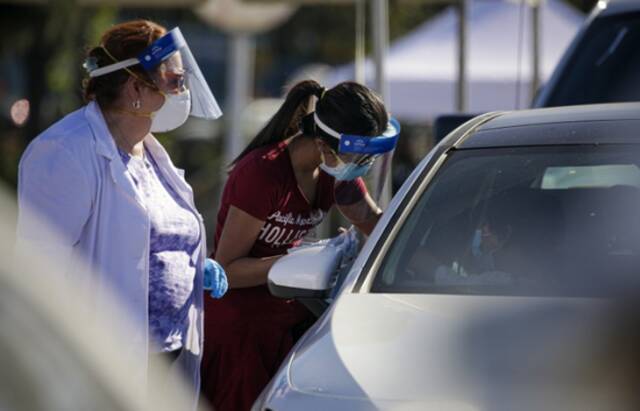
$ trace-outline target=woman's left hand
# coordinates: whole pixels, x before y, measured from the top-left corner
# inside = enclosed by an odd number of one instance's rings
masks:
[[[219,299],[225,294],[228,288],[228,281],[223,267],[213,259],[208,258],[205,260],[204,275],[204,284],[203,288],[206,290],[211,290],[210,295],[214,298]]]

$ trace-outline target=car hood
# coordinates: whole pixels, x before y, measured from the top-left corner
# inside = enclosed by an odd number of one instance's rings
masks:
[[[518,297],[376,294],[343,294],[335,303],[332,309],[305,337],[292,356],[288,370],[290,384],[293,389],[308,394],[385,402],[396,401],[415,405],[419,409],[473,410],[478,409],[521,409],[524,399],[534,410],[540,395],[553,396],[559,384],[571,385],[593,351],[589,344],[579,344],[602,333],[601,305],[592,300]]]

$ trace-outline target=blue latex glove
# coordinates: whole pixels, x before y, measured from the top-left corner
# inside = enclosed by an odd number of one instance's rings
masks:
[[[352,226],[348,229],[340,228],[340,234],[330,239],[329,244],[338,247],[342,248],[344,258],[353,259],[357,256],[358,252],[359,240],[358,241],[356,230],[354,226]]]
[[[206,257],[204,271],[204,284],[203,288],[206,290],[211,290],[210,295],[214,298],[219,299],[225,294],[228,288],[228,283],[224,269],[218,262]]]

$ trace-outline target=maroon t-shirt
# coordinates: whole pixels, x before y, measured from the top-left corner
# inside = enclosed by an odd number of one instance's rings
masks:
[[[230,175],[224,189],[218,214],[214,247],[218,244],[224,226],[228,211],[231,205],[265,222],[251,251],[249,256],[257,258],[283,254],[291,247],[295,245],[312,229],[320,223],[334,202],[334,178],[321,171],[318,179],[314,204],[309,204],[297,183],[286,144],[283,142],[254,150],[241,159],[235,166]]]
[[[274,374],[294,343],[292,330],[296,327],[313,319],[308,310],[296,301],[277,298],[270,294],[266,285],[254,287],[230,289],[223,298],[215,300],[205,293],[204,352],[201,369],[202,393],[218,411],[248,410],[260,392]],[[283,254],[321,221],[334,202],[334,178],[322,171],[316,185],[315,204],[309,204],[297,184],[286,143],[280,143],[254,150],[241,159],[234,167],[225,186],[218,215],[214,247],[218,244],[230,206],[234,206],[265,222],[248,256],[256,258]]]

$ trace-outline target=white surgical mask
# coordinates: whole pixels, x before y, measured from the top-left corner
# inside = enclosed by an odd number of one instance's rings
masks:
[[[150,131],[153,132],[165,132],[173,130],[184,124],[190,114],[191,108],[191,98],[189,90],[186,90],[182,92],[174,94],[163,93],[165,100],[160,109],[154,113],[152,120]]]

